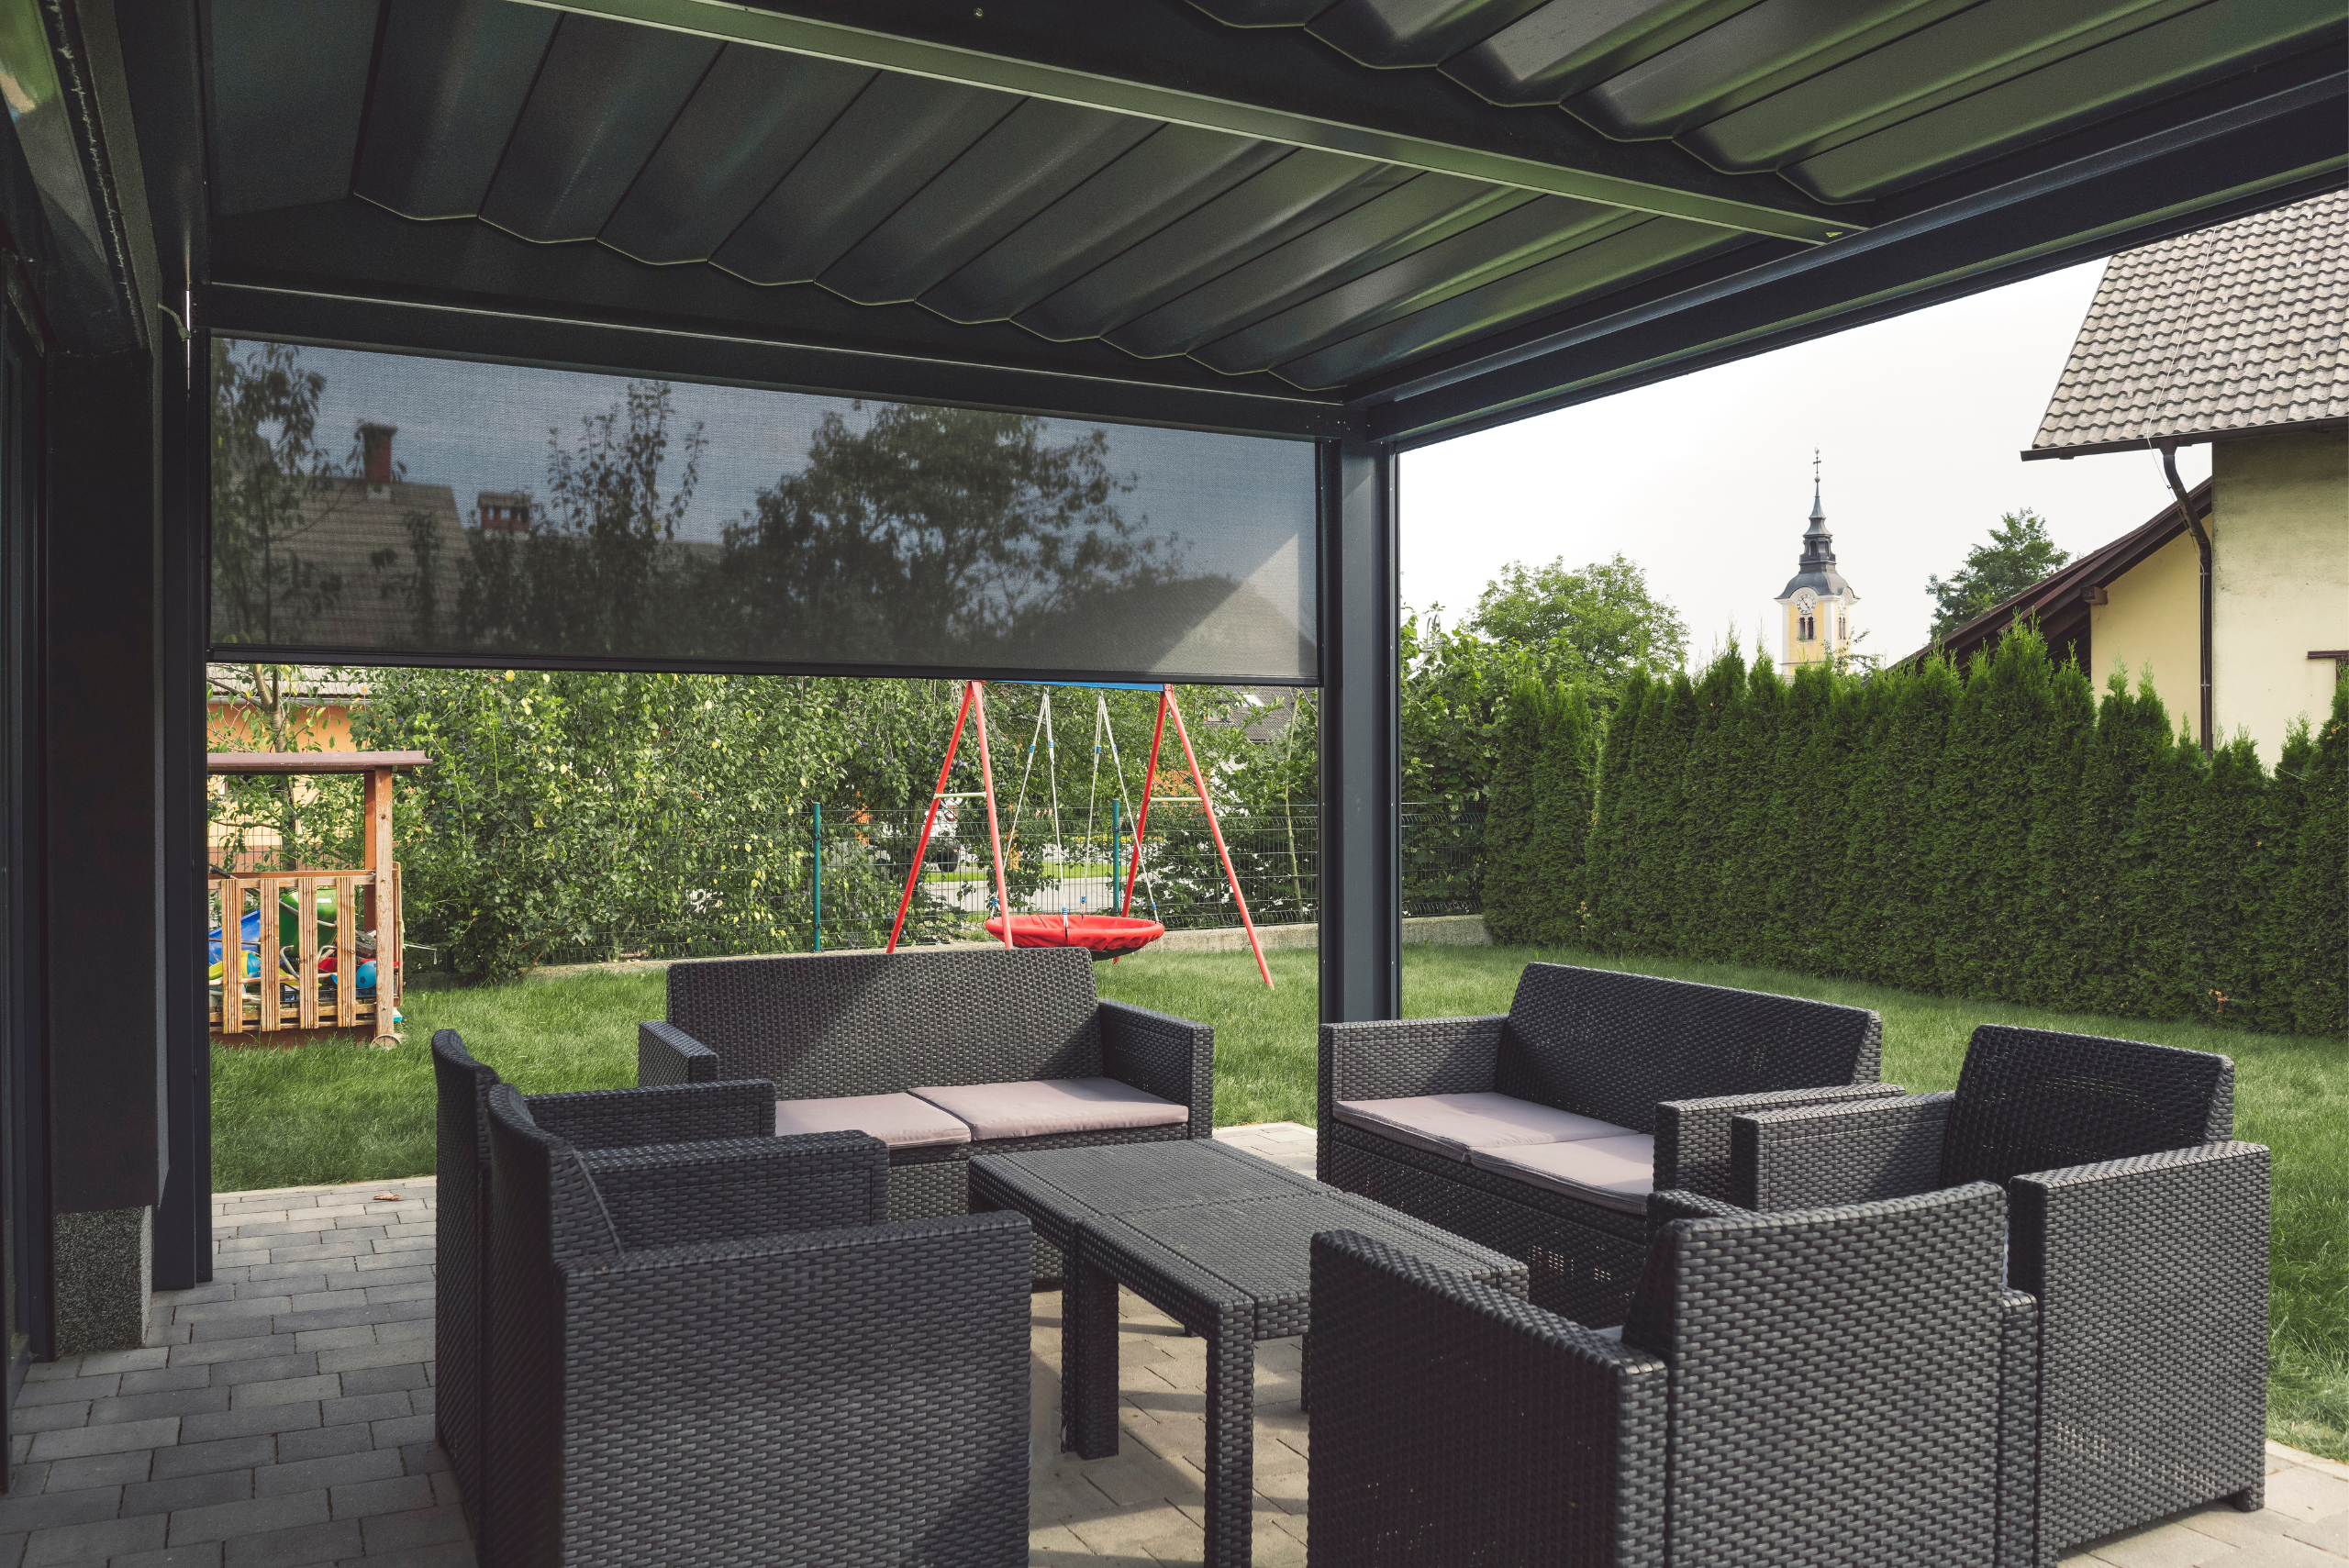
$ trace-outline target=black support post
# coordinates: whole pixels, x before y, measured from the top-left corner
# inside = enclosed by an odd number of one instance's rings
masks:
[[[1396,450],[1386,444],[1330,442],[1322,446],[1322,692],[1320,723],[1320,1018],[1325,1022],[1376,1020],[1400,1017],[1399,755],[1399,595]]]
[[[156,1289],[189,1288],[212,1279],[208,1031],[203,934],[206,926],[205,668],[207,559],[206,543],[207,366],[203,338],[179,341],[165,322],[159,328],[161,529],[160,673],[162,693],[163,994],[167,1175],[154,1224],[153,1269]]]

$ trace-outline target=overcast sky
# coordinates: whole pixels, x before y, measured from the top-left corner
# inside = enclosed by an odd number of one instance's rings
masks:
[[[1692,658],[1700,662],[1731,625],[1749,646],[1795,567],[1810,506],[1812,449],[1823,455],[1825,508],[1841,570],[1859,595],[1854,628],[1870,632],[1861,651],[1893,657],[1922,645],[1931,621],[1928,575],[1947,575],[2004,512],[2031,506],[2048,519],[2057,543],[2076,556],[2143,523],[2170,498],[2155,453],[2135,452],[2023,463],[2017,455],[2031,441],[2103,268],[2099,261],[1407,454],[1401,470],[1402,591],[1407,606],[1439,605],[1457,622],[1508,562],[1586,563],[1621,552],[1645,568],[1652,589],[1675,603],[1690,628]],[[2209,475],[2208,447],[2178,454],[2188,484]]]

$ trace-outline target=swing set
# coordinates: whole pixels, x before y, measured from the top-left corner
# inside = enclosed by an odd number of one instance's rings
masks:
[[[1088,791],[1086,840],[1089,844],[1096,823],[1102,745],[1106,735],[1116,785],[1110,859],[1116,915],[1069,913],[1063,875],[1063,909],[1057,914],[1013,914],[1005,875],[1005,843],[998,819],[982,680],[964,684],[963,699],[922,826],[886,951],[895,951],[917,888],[941,801],[966,798],[947,789],[965,725],[975,715],[983,797],[985,801],[997,915],[984,923],[988,933],[1011,947],[1074,946],[1115,960],[1163,936],[1163,923],[1131,917],[1135,881],[1149,878],[1142,867],[1142,848],[1157,785],[1162,744],[1170,715],[1229,885],[1267,989],[1274,984],[1172,686],[1106,683],[1071,683],[1096,690],[1093,773]],[[1133,813],[1103,692],[1108,689],[1158,691],[1159,702],[1139,812]],[[1015,806],[1012,840],[1015,848],[1040,737],[1045,749],[1053,844],[1063,855],[1050,687],[1042,695]],[[1131,858],[1122,879],[1118,879],[1118,814],[1121,807],[1134,821]],[[1151,904],[1156,905],[1155,881],[1151,882]]]

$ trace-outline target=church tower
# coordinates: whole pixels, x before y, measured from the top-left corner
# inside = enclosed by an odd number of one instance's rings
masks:
[[[1799,665],[1844,657],[1851,648],[1849,613],[1858,597],[1838,571],[1820,497],[1819,458],[1814,452],[1814,503],[1796,573],[1776,601],[1782,608],[1785,652],[1781,673],[1790,679]]]

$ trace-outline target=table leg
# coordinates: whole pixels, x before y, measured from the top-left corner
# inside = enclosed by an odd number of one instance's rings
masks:
[[[1119,1434],[1117,1412],[1119,1385],[1118,1309],[1119,1287],[1115,1278],[1085,1260],[1081,1238],[1063,1256],[1063,1448],[1089,1460],[1112,1456],[1119,1452]]]
[[[1252,1556],[1253,1309],[1234,1306],[1222,1308],[1207,1335],[1205,1568],[1247,1568]]]

